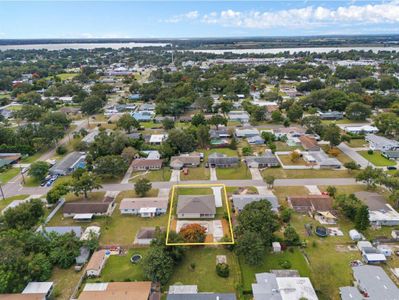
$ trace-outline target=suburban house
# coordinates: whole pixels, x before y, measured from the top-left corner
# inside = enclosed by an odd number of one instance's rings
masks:
[[[373,246],[369,241],[358,241],[357,246],[357,247],[360,251],[362,255],[363,261],[368,264],[375,264],[382,263],[386,262],[386,258],[384,254],[378,249]]]
[[[128,198],[122,199],[119,207],[121,214],[127,214],[138,215],[142,217],[153,217],[161,215],[166,213],[168,205],[168,197],[158,197],[156,198]]]
[[[212,139],[225,138],[229,138],[231,135],[226,127],[220,127],[217,129],[210,129],[209,134],[210,134],[210,138]]]
[[[254,300],[266,300],[264,299],[283,300],[304,299],[311,300],[317,300],[318,298],[315,291],[309,278],[305,277],[299,277],[295,274],[294,276],[286,277],[282,277],[281,278],[277,271],[276,273],[261,273],[255,274],[256,279],[256,283],[252,284],[252,289]],[[286,273],[282,271],[283,275]]]
[[[377,266],[364,265],[352,267],[355,283],[355,287],[346,287],[340,289],[341,293],[341,298],[343,294],[349,293],[356,296],[352,298],[347,297],[341,299],[346,300],[352,299],[353,300],[357,300],[360,294],[363,296],[359,299],[386,299],[399,300],[399,289],[386,273],[383,268]],[[357,289],[359,293],[354,290]]]
[[[249,114],[245,111],[230,111],[228,114],[228,116],[229,120],[233,121],[237,121],[243,123],[248,123],[250,118]]]
[[[94,201],[70,202],[65,203],[62,211],[64,217],[72,217],[76,220],[85,220],[89,219],[91,220],[93,216],[100,216],[111,215],[115,206],[114,198],[110,197],[105,197],[103,201],[96,202]]]
[[[318,112],[318,114],[321,120],[339,120],[343,119],[344,115],[343,112],[335,111],[328,111],[326,112]]]
[[[386,204],[384,209],[373,210],[369,209],[369,219],[371,224],[377,226],[398,226],[399,224],[399,214],[391,205],[387,204]]]
[[[133,244],[138,245],[150,245],[151,241],[154,239],[157,232],[157,228],[155,227],[142,227],[137,233],[134,241]],[[164,228],[158,228],[162,231],[164,231]]]
[[[163,161],[160,159],[136,159],[132,162],[131,167],[132,167],[134,171],[157,170],[161,169]]]
[[[91,300],[95,299],[102,300],[108,299],[129,300],[141,300],[158,299],[156,298],[151,298],[152,293],[151,288],[152,285],[150,281],[138,281],[134,282],[117,282],[95,283],[86,283],[82,291],[77,299],[80,300]]]
[[[208,157],[208,164],[210,167],[214,167],[225,168],[234,167],[238,166],[239,162],[239,158],[237,157],[230,157],[225,154],[215,152],[215,153],[210,154]]]
[[[248,137],[247,140],[249,144],[254,145],[260,145],[264,144],[264,140],[261,136],[257,135],[256,136]]]
[[[232,195],[232,199],[234,207],[237,212],[241,212],[245,206],[246,205],[250,203],[255,202],[262,200],[266,200],[270,202],[273,211],[277,212],[279,207],[279,205],[277,197],[273,195],[268,195],[250,194],[246,194],[244,195]]]
[[[393,160],[399,160],[399,150],[384,150],[386,151],[382,151],[381,155],[388,159]]]
[[[95,252],[94,252],[89,261],[86,268],[86,275],[89,277],[99,277],[101,274],[102,270],[104,267],[109,255],[106,254],[106,250],[99,250]]]
[[[369,125],[365,125],[361,126],[347,126],[344,128],[345,132],[355,134],[374,134],[378,132],[379,131],[377,127]]]
[[[214,195],[181,195],[178,197],[177,208],[177,217],[180,219],[184,218],[191,219],[210,219],[214,218],[216,213],[215,200]]]
[[[157,106],[153,103],[143,103],[140,107],[140,111],[155,111],[156,107]]]
[[[318,150],[320,151],[310,151],[306,152],[303,156],[303,158],[306,162],[311,163],[318,164],[321,170],[322,169],[338,169],[342,167],[342,163],[337,159],[332,157],[330,157],[321,149]]]
[[[374,134],[367,134],[365,138],[366,140],[369,144],[369,148],[372,150],[386,151],[387,150],[399,150],[399,142],[395,140],[393,140],[380,136],[378,136]]]
[[[333,209],[333,201],[331,197],[327,195],[310,195],[306,196],[291,196],[287,197],[288,205],[297,212],[302,213],[306,213],[327,212],[331,212]]]
[[[155,150],[146,150],[139,152],[141,153],[145,155],[146,155],[145,159],[160,159],[161,155],[160,155],[159,151]],[[140,155],[138,155],[137,158],[140,158]]]
[[[301,127],[286,127],[282,128],[275,129],[273,130],[274,134],[277,138],[280,138],[284,136],[289,137],[300,137],[300,136],[305,134],[305,129]]]
[[[178,156],[173,156],[171,157],[170,166],[172,169],[178,170],[183,168],[184,167],[197,167],[199,166],[201,161],[201,157],[199,153],[193,153],[191,154],[182,154]]]
[[[300,142],[303,148],[307,151],[319,151],[320,149],[320,147],[317,142],[315,138],[309,136],[303,135],[299,137]]]
[[[3,167],[13,164],[17,163],[20,159],[21,158],[21,154],[19,153],[0,153],[0,169]]]
[[[166,134],[152,134],[150,138],[149,143],[153,145],[160,145],[167,139],[168,135]]]
[[[248,156],[244,157],[244,161],[249,168],[262,168],[273,167],[277,167],[280,165],[279,161],[275,155],[271,152],[265,152],[265,154],[264,155],[256,156]]]
[[[53,175],[57,175],[64,176],[69,174],[79,168],[83,168],[85,166],[85,162],[86,154],[83,152],[72,152],[65,156],[62,160],[58,162],[53,166],[49,169],[49,173]]]
[[[52,282],[29,282],[21,293],[5,294],[0,294],[0,300],[46,300],[51,299],[52,295],[51,295],[54,289],[54,283]]]
[[[235,131],[235,136],[238,138],[248,138],[256,136],[259,136],[259,130],[255,128],[236,128]]]

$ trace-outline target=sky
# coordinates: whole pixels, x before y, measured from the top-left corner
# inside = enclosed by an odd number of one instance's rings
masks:
[[[291,1],[287,0],[273,1],[269,0],[257,1],[244,0],[238,1],[192,1],[188,0],[172,1],[161,0],[133,1],[28,1],[0,1],[0,39],[63,38],[173,38],[218,37],[292,36],[378,34],[399,33],[399,0],[371,1],[350,0],[322,1],[301,0]]]

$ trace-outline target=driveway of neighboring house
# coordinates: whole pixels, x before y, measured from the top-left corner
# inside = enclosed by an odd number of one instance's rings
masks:
[[[209,167],[211,168],[209,168],[210,170],[210,180],[213,181],[217,181],[217,177],[216,168]]]
[[[258,168],[249,168],[253,180],[263,180],[263,178]]]
[[[272,190],[268,189],[266,186],[255,186],[255,187],[257,190],[259,195],[271,195],[272,197],[273,193]]]
[[[218,186],[219,187],[212,187],[213,192],[215,199],[215,206],[217,207],[221,207],[223,206],[222,201],[222,195],[221,193],[222,187]]]
[[[353,160],[363,168],[365,168],[368,166],[376,167],[373,164],[363,157],[358,153],[346,144],[345,143],[341,143],[338,147],[339,149]]]
[[[121,182],[123,184],[128,183],[130,178],[131,178],[131,176],[133,172],[133,164],[131,164],[126,172],[124,177]]]
[[[158,193],[158,197],[160,198],[165,197],[169,197],[170,189],[168,188],[160,188]]]
[[[305,185],[305,188],[307,188],[310,194],[313,195],[320,195],[322,194],[317,185]]]
[[[177,182],[180,181],[180,175],[181,171],[179,170],[172,170],[172,172],[170,180],[171,181]]]

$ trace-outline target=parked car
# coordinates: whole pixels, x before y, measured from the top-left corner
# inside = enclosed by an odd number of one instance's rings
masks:
[[[397,167],[395,166],[387,166],[387,170],[397,170]]]

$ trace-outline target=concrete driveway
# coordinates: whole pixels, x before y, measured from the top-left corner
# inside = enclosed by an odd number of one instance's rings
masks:
[[[345,143],[341,143],[338,147],[342,152],[348,156],[363,168],[365,168],[368,166],[376,167],[373,164],[363,157],[353,149],[346,144]]]
[[[216,168],[209,167],[211,168],[209,168],[210,170],[210,180],[213,181],[217,181],[217,177]]]
[[[172,170],[170,181],[176,182],[180,181],[180,175],[181,171],[179,170]]]
[[[222,197],[221,193],[222,187],[220,186],[216,187],[212,187],[213,192],[215,199],[215,206],[217,207],[221,207],[223,206],[222,201]]]
[[[263,178],[258,168],[249,168],[251,175],[253,180],[263,180]]]

